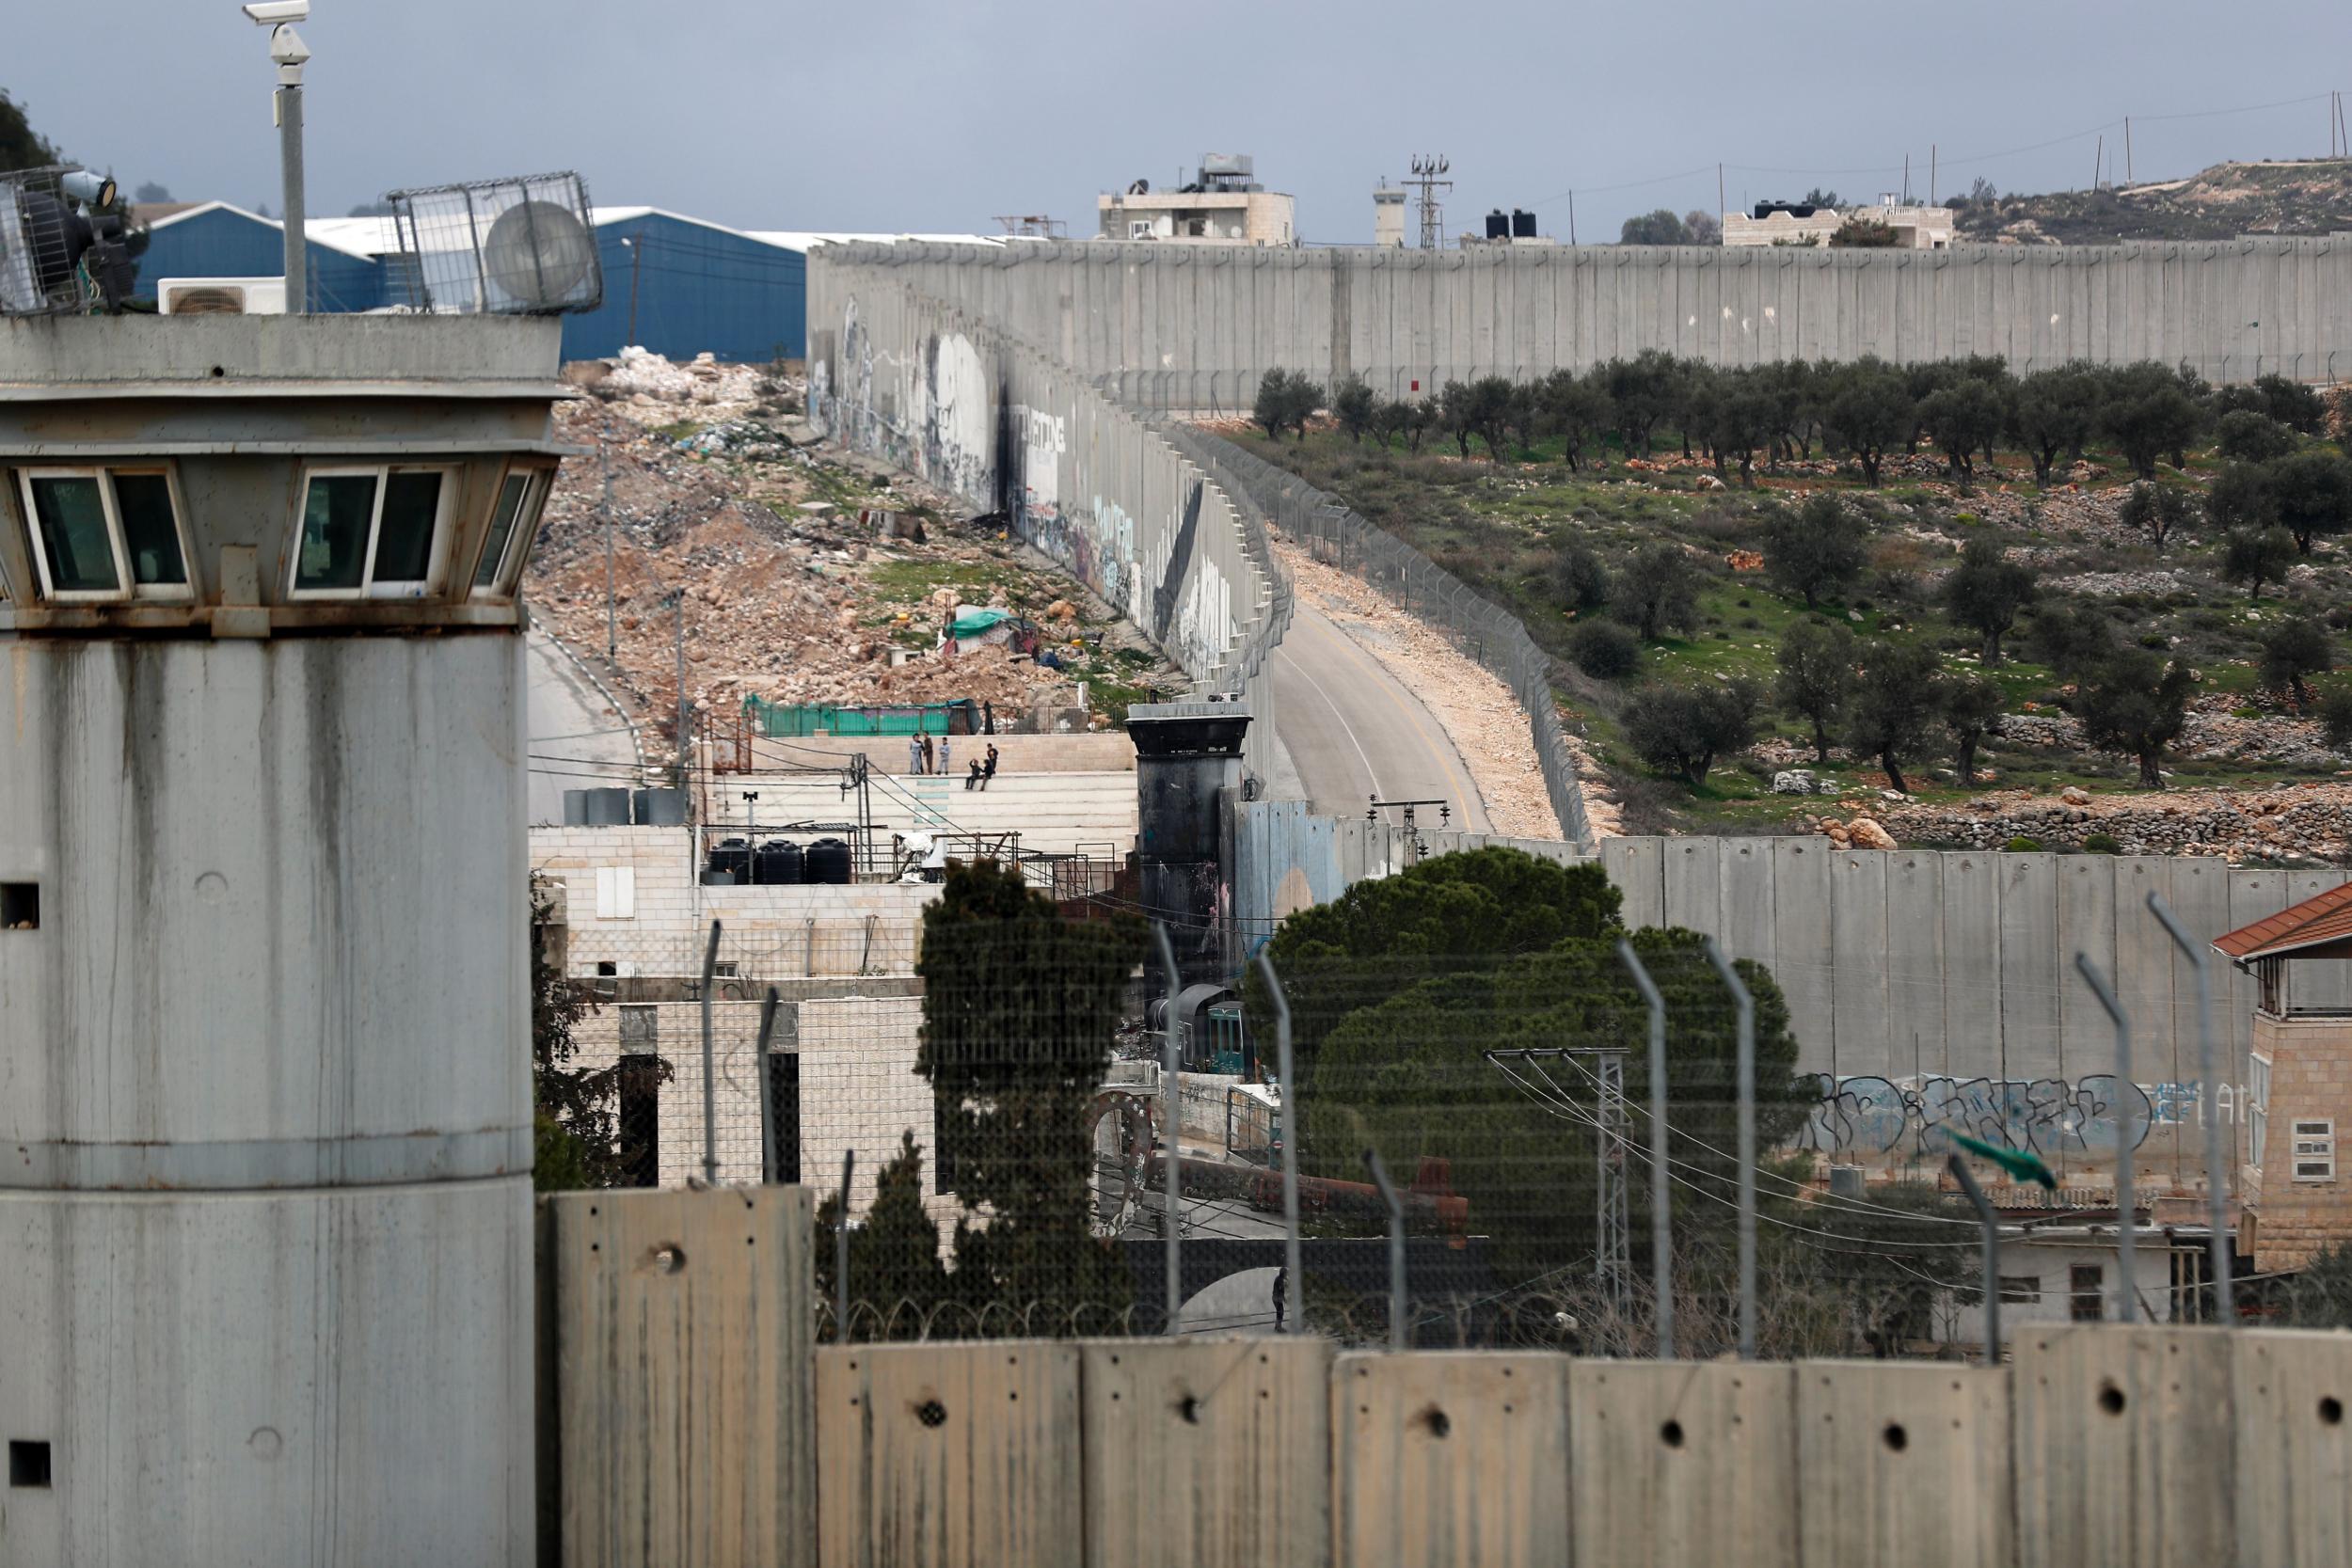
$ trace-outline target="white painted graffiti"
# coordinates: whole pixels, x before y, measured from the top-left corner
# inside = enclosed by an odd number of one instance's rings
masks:
[[[1820,1094],[1797,1146],[1840,1158],[1938,1156],[1958,1148],[1946,1134],[1947,1131],[2051,1157],[2114,1151],[2126,1126],[2136,1148],[2155,1127],[2201,1125],[2203,1099],[2197,1084],[2122,1085],[2110,1074],[2029,1080],[1962,1079],[1933,1075],[1914,1079],[1816,1074]],[[2224,1083],[2216,1096],[2217,1118],[2228,1122],[2245,1091]]]

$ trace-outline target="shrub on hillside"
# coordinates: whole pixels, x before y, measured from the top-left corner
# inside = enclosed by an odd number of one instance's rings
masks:
[[[1580,624],[1569,636],[1569,658],[1583,674],[1598,679],[1618,679],[1634,673],[1641,664],[1641,641],[1631,628],[1613,620],[1593,620]]]

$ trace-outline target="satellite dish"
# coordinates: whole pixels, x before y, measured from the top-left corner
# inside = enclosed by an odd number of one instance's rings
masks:
[[[400,242],[398,271],[412,309],[428,312],[524,314],[563,313],[595,309],[603,299],[603,274],[587,191],[577,173],[563,172],[391,191],[386,198]]]
[[[490,287],[512,302],[511,309],[525,311],[556,311],[572,304],[575,292],[596,265],[595,241],[580,219],[564,206],[531,198],[507,209],[492,225],[483,243],[483,268]]]

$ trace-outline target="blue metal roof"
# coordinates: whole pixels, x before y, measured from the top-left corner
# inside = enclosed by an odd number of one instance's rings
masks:
[[[183,278],[281,277],[284,272],[284,238],[281,225],[226,205],[192,209],[151,229],[146,250],[139,259],[139,293],[151,294],[162,280]],[[361,311],[383,306],[383,270],[378,261],[311,241],[306,245],[312,310],[325,312]]]
[[[677,360],[707,351],[722,360],[749,361],[803,357],[805,351],[805,257],[799,251],[677,215],[646,209],[625,209],[596,228],[605,278],[605,302],[598,309],[564,317],[563,350],[565,359],[606,357],[633,343]],[[176,214],[152,229],[140,265],[140,290],[151,293],[162,279],[278,276],[283,272],[282,229],[277,224],[221,203]],[[405,293],[387,259],[321,243],[314,232],[308,246],[312,309],[326,312],[364,310],[405,303]]]

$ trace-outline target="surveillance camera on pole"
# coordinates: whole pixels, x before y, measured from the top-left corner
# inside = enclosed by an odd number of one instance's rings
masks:
[[[302,133],[302,68],[311,54],[292,24],[310,19],[310,0],[256,0],[241,7],[249,20],[271,30],[269,53],[279,72],[275,107],[280,136],[286,293],[289,310],[299,314],[308,309]]]

